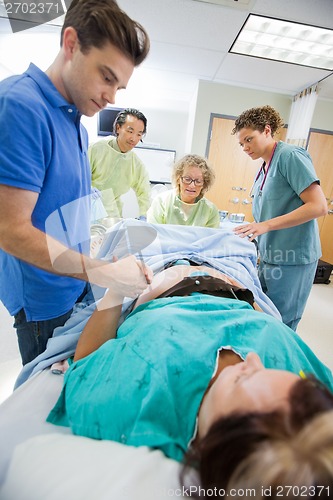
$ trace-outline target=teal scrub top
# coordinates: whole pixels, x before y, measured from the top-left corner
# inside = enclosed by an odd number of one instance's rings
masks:
[[[160,448],[168,457],[181,461],[196,431],[196,420],[201,401],[217,366],[219,349],[231,349],[244,359],[249,352],[257,352],[266,368],[285,369],[298,374],[300,370],[313,373],[332,390],[333,386],[332,375],[303,341],[293,331],[271,316],[254,310],[246,302],[196,293],[186,297],[175,297],[158,299],[139,306],[118,329],[118,337],[107,342],[90,355],[72,364],[65,375],[64,387],[58,401],[48,417],[48,422],[71,427],[74,434],[100,439],[112,440],[130,445]]]
[[[262,222],[289,213],[303,205],[302,201],[299,195],[314,182],[319,183],[311,158],[306,150],[280,141],[277,146],[269,168],[265,183],[262,188],[264,177],[263,171],[256,180],[253,189],[253,215],[256,222]],[[312,220],[306,223],[294,227],[269,232],[258,237],[258,245],[261,258],[265,263],[281,265],[297,265],[314,263],[321,255],[321,248],[317,220]]]

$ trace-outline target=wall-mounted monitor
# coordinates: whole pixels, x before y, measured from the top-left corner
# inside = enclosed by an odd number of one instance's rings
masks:
[[[97,132],[99,136],[115,135],[113,131],[113,124],[119,112],[124,110],[124,108],[107,107],[98,113],[97,126]]]

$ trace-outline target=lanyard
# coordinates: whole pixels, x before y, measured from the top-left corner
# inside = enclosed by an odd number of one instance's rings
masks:
[[[264,161],[259,170],[257,174],[254,182],[250,191],[250,196],[253,197],[253,189],[262,172],[264,171],[264,177],[259,189],[259,196],[261,196],[263,188],[265,184],[268,172],[274,155],[277,146],[277,142],[275,142],[274,148],[273,148],[271,156],[267,165],[267,167],[266,171],[264,170],[266,165],[266,162]]]

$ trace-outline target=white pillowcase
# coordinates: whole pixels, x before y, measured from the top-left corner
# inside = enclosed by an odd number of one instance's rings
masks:
[[[160,500],[175,497],[184,499],[179,481],[179,475],[182,465],[175,461],[167,458],[158,450],[152,450],[146,447],[133,447],[110,441],[99,441],[88,438],[70,435],[49,434],[34,437],[16,446],[5,483],[0,493],[1,500],[10,500],[24,498],[24,500],[59,500],[67,498],[74,500]]]

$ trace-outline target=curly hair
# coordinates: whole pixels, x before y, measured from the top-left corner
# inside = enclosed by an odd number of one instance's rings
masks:
[[[333,487],[333,394],[315,378],[311,377],[305,380],[300,379],[293,387],[289,395],[289,411],[255,412],[244,414],[233,414],[222,418],[215,422],[206,435],[188,454],[181,478],[183,485],[188,465],[197,466],[200,484],[203,489],[215,488],[226,491],[248,488],[256,492],[255,498],[265,498],[264,490],[270,489],[270,498],[279,498],[284,486],[292,485],[309,493],[305,498],[329,498],[329,489]],[[316,485],[320,485],[324,488],[320,492]]]
[[[172,183],[178,190],[178,195],[180,190],[180,179],[183,175],[184,171],[186,167],[198,167],[202,172],[204,182],[199,198],[202,198],[205,192],[207,192],[213,184],[215,180],[215,174],[213,169],[208,163],[206,159],[198,155],[192,154],[186,155],[174,164],[172,175]]]
[[[252,108],[243,112],[235,121],[235,125],[231,132],[232,136],[244,128],[249,128],[263,132],[266,125],[270,125],[272,137],[284,124],[283,120],[279,114],[275,109],[268,105],[261,107]]]
[[[70,5],[67,11],[61,33],[61,46],[62,44],[64,30],[68,27],[72,27],[76,30],[82,53],[86,54],[93,46],[101,50],[108,42],[115,46],[133,62],[134,66],[138,66],[147,56],[150,48],[150,43],[148,35],[144,28],[140,24],[133,20],[123,11],[119,7],[115,0],[77,0],[73,0]]]

